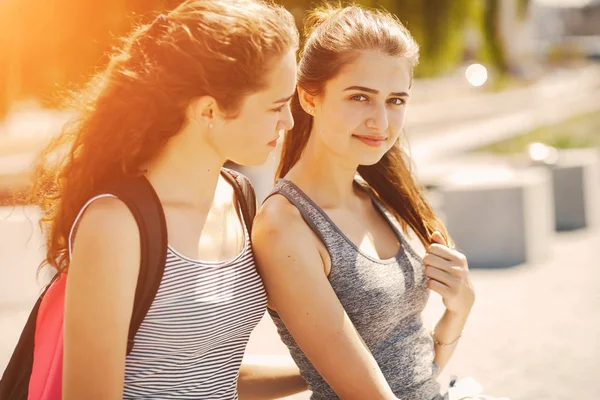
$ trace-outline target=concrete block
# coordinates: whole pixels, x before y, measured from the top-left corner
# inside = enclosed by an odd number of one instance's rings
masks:
[[[554,230],[554,212],[551,174],[545,168],[531,168],[519,170],[498,167],[476,169],[468,173],[450,175],[439,188],[443,198],[443,209],[448,230],[459,248],[468,258],[470,266],[484,268],[499,268],[512,266],[527,262],[541,262],[549,256]]]
[[[600,157],[597,149],[569,149],[571,150],[560,150],[557,162],[550,167],[552,173],[554,192],[556,230],[561,231],[572,230],[597,226],[600,220]]]

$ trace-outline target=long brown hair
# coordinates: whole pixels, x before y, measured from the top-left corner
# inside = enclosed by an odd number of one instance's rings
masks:
[[[413,68],[418,62],[419,48],[407,29],[395,17],[383,11],[366,9],[356,6],[345,7],[326,5],[312,11],[307,17],[305,23],[306,41],[302,51],[298,69],[298,86],[312,95],[322,94],[326,82],[335,77],[343,67],[354,60],[361,51],[379,51],[385,54],[405,58]],[[443,235],[449,245],[453,245],[444,227],[431,208],[413,177],[410,167],[410,159],[398,142],[375,165],[358,166],[358,172],[378,197],[382,199],[393,211],[405,229],[410,226],[425,246],[430,243],[433,232],[438,231]],[[299,160],[309,139],[312,127],[313,117],[304,111],[296,94],[292,101],[292,112],[295,122],[294,128],[285,135],[281,157],[276,176],[280,178],[284,177]]]
[[[162,14],[152,23],[139,26],[125,39],[122,48],[112,56],[106,69],[93,78],[85,89],[73,98],[80,111],[78,118],[67,124],[62,133],[43,152],[34,173],[33,202],[41,206],[42,216],[40,223],[46,236],[47,255],[44,262],[61,271],[68,267],[68,235],[77,214],[97,187],[108,180],[142,173],[141,168],[158,154],[170,138],[179,132],[186,122],[186,109],[194,98],[211,95],[230,117],[234,117],[245,95],[258,91],[265,86],[265,72],[277,58],[298,46],[298,35],[292,15],[281,7],[257,0],[188,0],[167,14]]]

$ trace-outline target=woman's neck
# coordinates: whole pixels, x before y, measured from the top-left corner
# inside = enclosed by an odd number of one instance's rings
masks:
[[[147,167],[147,177],[154,187],[163,203],[185,204],[195,208],[204,209],[209,208],[212,203],[222,167],[225,161],[222,157],[220,157],[208,143],[199,143],[197,132],[186,132],[185,129],[170,139],[163,150]]]
[[[355,198],[354,186],[353,182],[358,166],[349,163],[338,155],[331,152],[328,148],[311,137],[299,161],[289,172],[286,177],[300,186],[316,202],[323,208],[332,208],[347,204]]]

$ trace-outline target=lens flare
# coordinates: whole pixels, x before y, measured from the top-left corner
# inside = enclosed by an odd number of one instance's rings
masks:
[[[483,85],[487,81],[488,75],[487,69],[483,65],[479,64],[473,64],[466,68],[465,74],[467,81],[473,86],[478,87]]]

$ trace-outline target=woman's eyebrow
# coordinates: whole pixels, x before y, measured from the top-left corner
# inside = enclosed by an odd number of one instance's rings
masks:
[[[353,90],[357,90],[366,92],[374,94],[379,94],[378,90],[365,87],[361,86],[351,86],[343,90],[346,91]],[[393,92],[389,95],[394,96],[405,97],[409,97],[409,94],[406,92]]]

